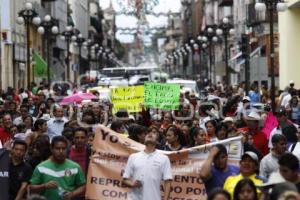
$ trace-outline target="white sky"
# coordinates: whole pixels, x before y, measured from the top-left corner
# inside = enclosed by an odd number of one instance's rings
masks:
[[[155,7],[153,11],[156,12],[163,12],[168,13],[169,11],[174,12],[179,12],[181,5],[180,0],[159,0],[159,4]],[[137,26],[136,25],[137,20],[132,16],[127,16],[121,15],[116,17],[116,26],[119,27],[129,27],[133,28]],[[150,27],[154,27],[163,26],[167,24],[167,18],[163,16],[159,17],[151,16],[147,16],[147,19],[149,23]],[[133,38],[132,36],[128,35],[123,35],[117,34],[117,38],[123,42],[131,42]],[[99,0],[100,5],[102,9],[108,8],[110,0]],[[118,5],[116,0],[112,0],[114,9],[117,11],[120,10],[120,6]]]

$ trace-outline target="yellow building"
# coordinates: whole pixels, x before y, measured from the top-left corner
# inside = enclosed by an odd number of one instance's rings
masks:
[[[296,88],[300,88],[300,81],[299,77],[300,73],[300,0],[287,0],[288,9],[284,12],[279,13],[279,36],[280,40],[279,44],[279,51],[280,73],[280,78],[279,85],[281,89],[288,85],[290,80],[294,80]]]

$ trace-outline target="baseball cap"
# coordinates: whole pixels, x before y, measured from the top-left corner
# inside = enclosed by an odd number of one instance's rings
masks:
[[[245,159],[246,157],[250,157],[257,165],[259,162],[259,160],[257,154],[251,151],[248,151],[246,152],[242,155],[241,160]]]
[[[234,122],[233,118],[231,117],[225,117],[223,121],[222,120],[223,123],[230,122]]]
[[[294,84],[294,82],[295,81],[291,80],[290,79],[289,84]]]

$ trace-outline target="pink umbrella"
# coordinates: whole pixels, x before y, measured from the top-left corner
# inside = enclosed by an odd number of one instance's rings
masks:
[[[76,103],[78,104],[82,102],[83,100],[87,100],[98,99],[98,97],[90,93],[78,93],[65,97],[64,97],[60,103],[62,105],[67,105],[72,103]]]

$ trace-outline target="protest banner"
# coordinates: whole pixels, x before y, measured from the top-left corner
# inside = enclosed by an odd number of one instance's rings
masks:
[[[131,113],[136,112],[141,112],[142,110],[141,104],[145,103],[144,102],[144,86],[132,86],[128,87],[120,87],[112,89],[112,95],[113,113],[117,112],[121,109],[126,109],[127,111]]]
[[[125,168],[127,160],[130,154],[144,150],[144,145],[138,143],[112,131],[104,126],[100,126],[96,129],[96,133],[93,145],[93,149],[94,153],[91,159],[88,171],[87,181],[86,196],[86,200],[114,200],[112,199],[124,200],[128,199],[128,192],[130,189],[122,185],[122,173]],[[170,199],[175,200],[199,200],[206,199],[206,193],[204,184],[199,176],[199,172],[204,161],[207,157],[211,147],[218,143],[224,144],[228,150],[229,162],[236,164],[240,158],[243,150],[241,141],[241,137],[236,137],[219,142],[195,147],[174,152],[160,151],[169,156],[171,163],[173,178]],[[163,188],[161,185],[161,190],[163,193]]]
[[[144,83],[145,89],[145,106],[149,108],[155,108],[165,110],[178,110],[180,103],[179,104],[180,89],[180,85],[172,84],[166,84],[158,83],[146,82]]]

